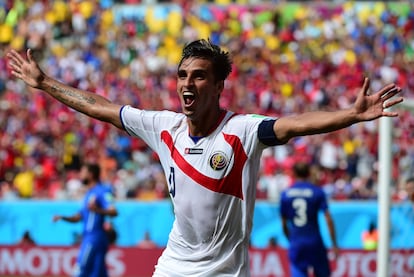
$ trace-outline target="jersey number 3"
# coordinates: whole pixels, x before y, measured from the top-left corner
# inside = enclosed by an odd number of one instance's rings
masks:
[[[307,212],[306,214],[307,208],[307,201],[301,198],[297,198],[293,200],[292,205],[295,211],[295,216],[293,219],[293,223],[298,227],[302,227],[302,226],[306,225],[307,221]]]

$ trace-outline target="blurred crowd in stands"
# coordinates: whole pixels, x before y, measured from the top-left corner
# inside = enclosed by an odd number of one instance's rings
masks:
[[[223,107],[242,113],[254,113],[281,116],[317,109],[329,110],[347,107],[353,102],[365,76],[370,77],[372,90],[377,90],[386,83],[395,82],[402,87],[405,99],[414,98],[414,8],[408,3],[345,1],[341,4],[317,1],[312,4],[291,3],[283,1],[255,1],[255,5],[226,1],[179,1],[142,5],[137,1],[76,1],[0,0],[0,194],[2,199],[37,198],[61,200],[79,200],[83,193],[77,170],[83,161],[98,161],[103,168],[103,180],[112,186],[118,200],[131,199],[146,201],[168,197],[166,182],[157,157],[142,141],[130,138],[125,132],[103,123],[92,120],[62,105],[45,94],[33,91],[11,77],[5,54],[11,47],[21,51],[31,48],[45,71],[64,82],[103,95],[116,102],[146,109],[160,109],[181,110],[175,89],[177,64],[184,43],[200,38],[208,38],[230,51],[234,60],[234,67],[221,99]],[[278,202],[280,191],[291,184],[291,165],[300,159],[306,159],[318,168],[316,182],[322,185],[332,200],[376,199],[378,184],[378,121],[361,124],[330,134],[305,137],[291,141],[286,145],[268,149],[264,152],[257,197]],[[392,188],[394,201],[407,198],[405,183],[414,171],[414,149],[413,144],[414,115],[404,109],[398,118],[393,118],[392,163]]]

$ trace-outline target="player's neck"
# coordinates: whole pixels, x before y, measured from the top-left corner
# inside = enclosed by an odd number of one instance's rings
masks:
[[[202,120],[188,120],[189,131],[189,135],[193,137],[203,137],[207,136],[215,130],[220,123],[224,116],[225,116],[226,112],[225,110],[219,109],[219,111],[217,112],[213,112],[208,115]]]
[[[95,181],[92,181],[90,182],[84,186],[88,189],[91,189],[98,185],[99,182]]]

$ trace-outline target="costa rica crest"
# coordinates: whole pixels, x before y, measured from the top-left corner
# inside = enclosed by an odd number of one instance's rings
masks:
[[[212,154],[209,159],[209,164],[212,169],[217,171],[222,170],[227,166],[229,161],[225,153],[220,151],[219,151],[212,153]]]

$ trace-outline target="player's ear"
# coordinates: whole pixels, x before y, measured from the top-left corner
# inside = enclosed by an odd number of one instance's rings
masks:
[[[220,95],[222,91],[223,91],[224,87],[224,80],[219,80],[221,81],[217,81],[216,84],[216,88],[219,93]]]

